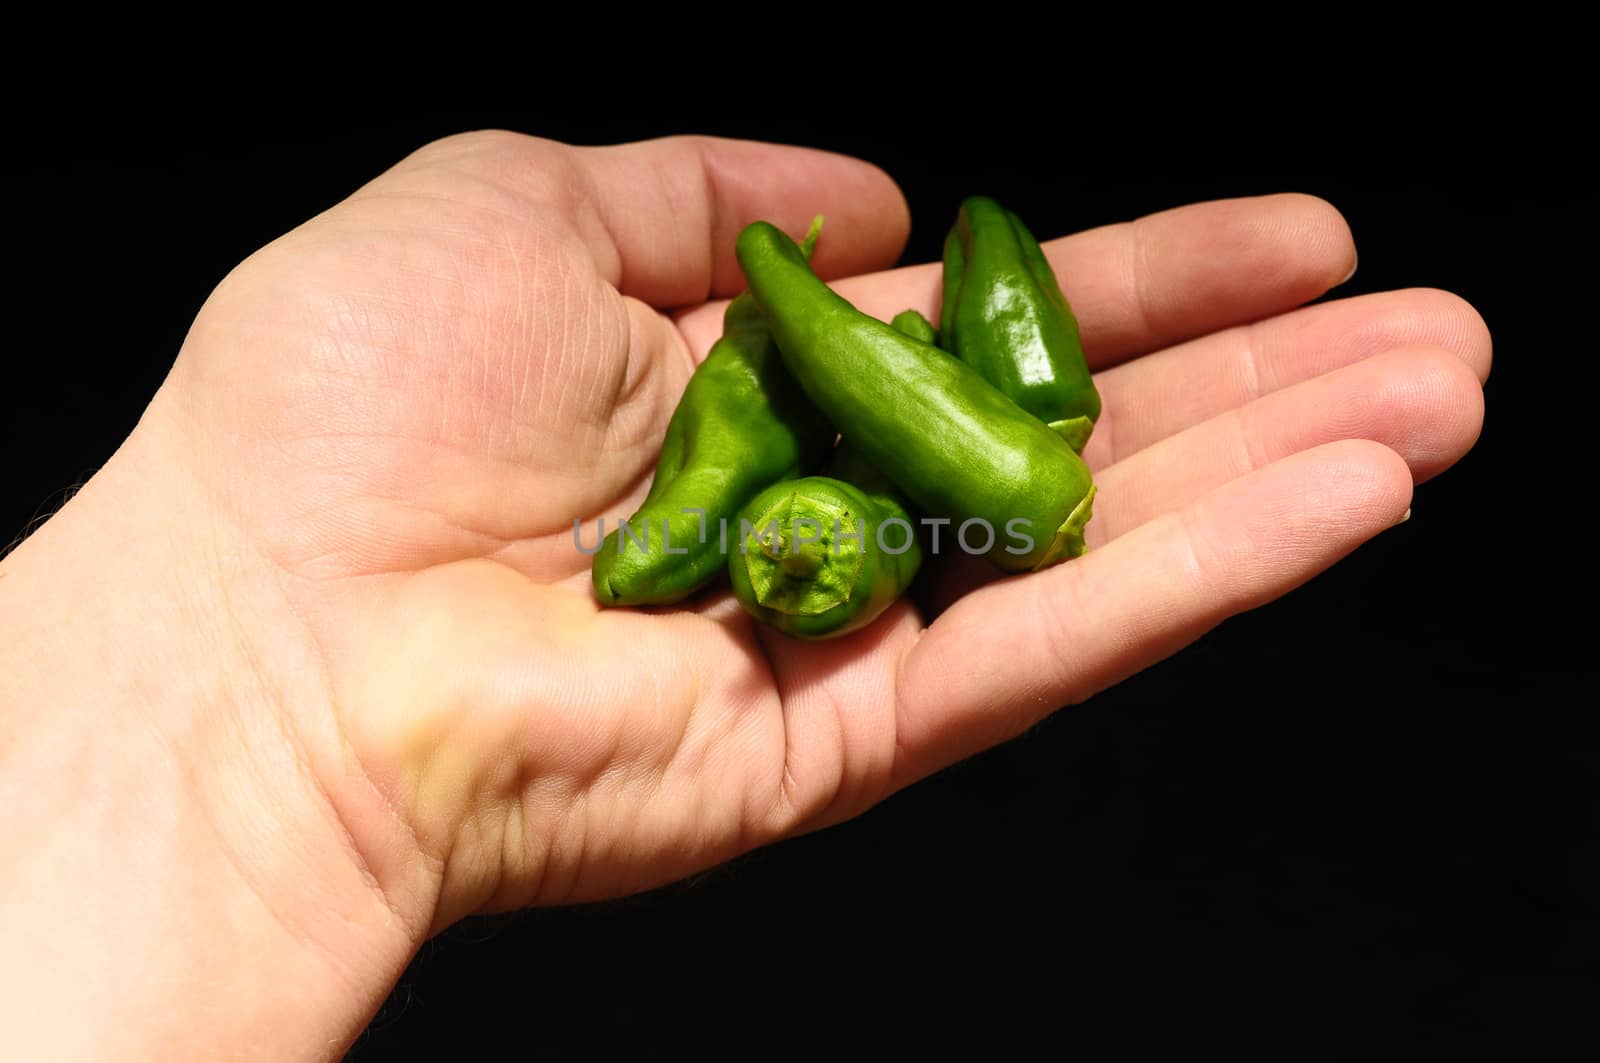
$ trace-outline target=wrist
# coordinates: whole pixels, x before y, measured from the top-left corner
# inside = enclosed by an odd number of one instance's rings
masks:
[[[376,1008],[431,922],[431,876],[342,743],[313,643],[292,611],[278,571],[257,556],[195,467],[167,404],[159,397],[135,434],[62,511],[0,563],[0,831],[11,843],[0,881],[0,937],[9,943],[0,961],[7,1029],[90,1055],[336,1055]]]

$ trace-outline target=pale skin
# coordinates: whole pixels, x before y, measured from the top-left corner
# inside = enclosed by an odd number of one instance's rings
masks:
[[[964,565],[930,573],[930,592],[843,641],[803,644],[755,626],[722,589],[663,612],[597,608],[572,520],[627,516],[643,496],[667,418],[741,280],[731,249],[740,225],[764,217],[798,237],[815,212],[828,216],[815,267],[864,310],[885,318],[909,306],[937,317],[938,267],[894,269],[910,221],[893,181],[868,164],[804,149],[687,137],[594,150],[485,132],[433,143],[240,265],[212,294],[136,431],[69,504],[0,563],[0,1054],[16,1058],[335,1058],[351,1043],[426,937],[472,913],[619,896],[665,883],[769,842],[857,815],[897,789],[1013,735],[1175,651],[1224,619],[1293,589],[1408,514],[1413,486],[1452,465],[1478,438],[1491,342],[1472,307],[1443,291],[1406,290],[1303,307],[1355,269],[1353,237],[1332,205],[1297,194],[1198,204],[1046,243],[1080,321],[1106,411],[1086,453],[1100,489],[1087,557],[1038,574],[1001,579]]]

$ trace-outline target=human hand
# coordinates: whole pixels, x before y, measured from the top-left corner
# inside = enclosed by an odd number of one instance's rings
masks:
[[[1345,277],[1355,258],[1344,223],[1327,205],[1299,196],[1195,206],[1047,245],[1080,320],[1107,409],[1087,454],[1100,486],[1088,557],[1037,575],[999,580],[959,597],[928,628],[904,601],[870,629],[836,643],[797,643],[753,626],[724,591],[669,611],[597,610],[571,521],[629,515],[643,494],[667,416],[721,320],[715,302],[668,318],[655,311],[737,291],[732,234],[757,216],[797,233],[818,210],[830,218],[815,264],[826,277],[890,265],[905,238],[905,209],[889,181],[858,163],[788,149],[688,140],[582,151],[498,133],[439,142],[242,265],[210,299],[130,450],[165,459],[124,461],[115,475],[184,498],[168,507],[219,545],[192,622],[236,641],[233,711],[242,735],[214,770],[268,779],[278,761],[304,766],[293,820],[330,841],[302,840],[306,873],[361,883],[384,928],[368,977],[393,976],[422,937],[469,912],[616,895],[667,881],[756,845],[853,815],[904,784],[1012,734],[1173,651],[1225,617],[1288,591],[1400,517],[1414,482],[1449,466],[1477,437],[1488,339],[1471,308],[1442,293],[1398,293],[1291,311]],[[872,314],[935,309],[936,266],[843,281],[839,290]],[[961,584],[936,588],[935,609],[955,598]]]

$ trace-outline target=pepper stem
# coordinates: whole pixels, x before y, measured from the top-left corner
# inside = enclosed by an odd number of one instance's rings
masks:
[[[812,219],[807,233],[800,246],[802,253],[809,262],[811,258],[824,222],[824,215],[818,214]]]
[[[791,615],[819,615],[850,599],[863,560],[858,529],[861,518],[829,500],[793,492],[760,516],[759,524],[747,539],[743,560],[757,601],[769,609]]]

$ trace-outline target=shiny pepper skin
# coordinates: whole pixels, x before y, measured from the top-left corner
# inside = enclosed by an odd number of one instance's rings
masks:
[[[966,198],[945,243],[940,336],[942,344],[1020,406],[1052,426],[1081,453],[1101,412],[1101,400],[1089,374],[1075,317],[1039,244],[1017,216],[989,197]]]

